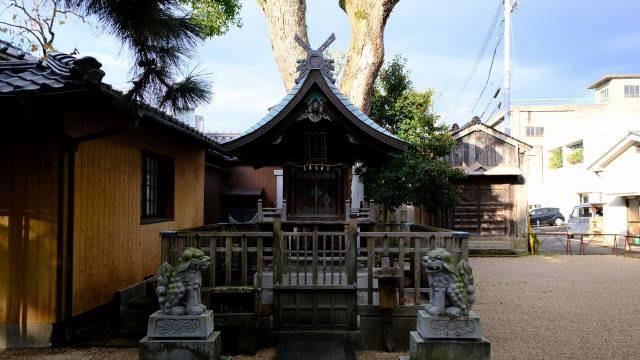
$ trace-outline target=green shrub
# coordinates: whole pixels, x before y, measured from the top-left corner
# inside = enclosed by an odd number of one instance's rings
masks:
[[[567,160],[569,164],[573,165],[577,164],[582,163],[584,159],[583,148],[576,148],[571,151],[567,157]]]

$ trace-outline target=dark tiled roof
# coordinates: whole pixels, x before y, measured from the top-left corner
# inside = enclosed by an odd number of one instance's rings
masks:
[[[71,90],[97,89],[107,95],[121,100],[125,100],[125,95],[120,91],[113,89],[111,85],[102,83],[102,79],[105,74],[101,69],[102,64],[92,57],[76,58],[68,54],[56,52],[48,55],[46,59],[42,60],[22,51],[9,43],[0,39],[0,96],[9,96],[19,94],[32,93],[34,94],[64,92]],[[203,133],[172,116],[150,105],[138,102],[133,104],[138,110],[141,116],[146,117],[172,129],[183,133],[211,146],[214,152],[221,151],[217,143]]]
[[[30,60],[37,61],[37,58],[27,53],[16,47],[10,43],[0,39],[0,61],[7,61],[26,60]]]
[[[360,121],[369,127],[387,136],[397,140],[404,141],[389,132],[367,116],[345,96],[329,77],[324,74],[321,76],[336,98]],[[268,114],[250,128],[240,135],[243,136],[255,131],[268,123],[284,109],[299,92],[309,75],[309,71],[300,78],[296,84],[280,102],[271,108]],[[221,141],[221,143],[232,141],[236,138]]]
[[[0,94],[11,94],[19,92],[41,92],[56,91],[81,88],[87,86],[94,86],[100,83],[105,74],[101,69],[101,64],[93,57],[76,58],[67,54],[56,52],[50,54],[43,60],[38,59],[31,55],[25,53],[5,42],[0,41],[0,53],[10,60],[0,61]]]

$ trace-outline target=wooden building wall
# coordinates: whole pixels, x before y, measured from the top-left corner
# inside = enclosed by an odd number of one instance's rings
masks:
[[[479,162],[486,171],[497,166],[504,170],[513,169],[512,175],[469,175],[460,186],[460,197],[459,204],[451,211],[447,223],[451,229],[470,232],[473,238],[494,239],[509,239],[513,241],[519,241],[527,230],[527,221],[528,213],[527,209],[526,182],[521,174],[525,163],[523,152],[526,146],[514,141],[508,142],[500,138],[501,134],[493,135],[484,131],[477,130],[469,133],[457,139],[455,147],[445,159],[453,166],[464,170]]]
[[[276,178],[273,172],[276,168],[274,167],[264,167],[256,169],[251,166],[246,166],[233,166],[230,170],[227,186],[229,188],[260,188],[264,189],[265,195],[265,206],[270,207],[276,202]]]
[[[116,290],[140,281],[147,275],[154,274],[160,265],[160,231],[192,227],[202,225],[204,214],[204,151],[200,148],[188,146],[190,140],[164,130],[146,127],[115,135],[101,138],[80,144],[76,157],[74,248],[73,314],[77,315],[110,301]],[[173,221],[142,225],[140,221],[141,203],[141,150],[146,150],[174,158],[175,173],[174,216]],[[117,119],[99,119],[93,114],[79,114],[68,119],[67,132],[75,136],[94,131],[105,124],[113,124]]]
[[[204,224],[214,224],[223,221],[222,216],[222,194],[229,172],[218,168],[210,166],[206,166],[205,172],[204,215]]]
[[[518,148],[496,137],[481,131],[476,131],[456,140],[456,145],[449,155],[445,158],[453,167],[468,167],[472,165],[476,162],[488,167],[500,166],[517,168],[520,166]]]
[[[58,200],[57,198],[58,148],[55,137],[40,133],[33,128],[22,134],[10,131],[0,131],[0,331],[3,325],[13,326],[17,325],[20,331],[29,332],[30,325],[39,324],[50,324],[56,320],[56,252]],[[4,339],[0,338],[0,348]]]

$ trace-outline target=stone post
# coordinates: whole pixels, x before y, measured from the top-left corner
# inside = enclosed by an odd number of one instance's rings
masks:
[[[283,177],[283,169],[275,169],[274,171],[274,175],[276,178],[276,206],[277,208],[282,209],[282,203],[284,198],[283,193],[284,188]]]

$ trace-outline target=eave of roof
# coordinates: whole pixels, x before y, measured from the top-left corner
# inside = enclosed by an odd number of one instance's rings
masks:
[[[49,54],[47,58],[42,60],[22,51],[5,41],[0,40],[0,54],[12,60],[0,60],[0,97],[10,97],[28,95],[38,96],[45,93],[50,94],[65,93],[71,91],[97,91],[119,101],[124,101],[138,111],[139,116],[144,117],[168,128],[188,136],[207,146],[215,152],[224,153],[219,144],[205,134],[164,112],[145,103],[127,101],[123,93],[108,84],[102,83],[104,73],[101,69],[101,64],[94,58],[90,57],[76,58],[70,55],[58,52]]]
[[[596,89],[600,87],[610,81],[616,79],[640,79],[640,74],[609,74],[604,76],[600,79],[588,87],[588,89]]]
[[[604,168],[633,145],[635,143],[640,143],[640,131],[629,131],[626,135],[605,152],[586,169],[596,172],[604,170]]]
[[[8,42],[0,39],[0,61],[38,61],[38,59],[32,55],[19,49],[19,48]],[[8,60],[2,60],[6,58]]]
[[[504,141],[513,145],[520,145],[524,147],[528,150],[532,149],[533,147],[519,139],[498,130],[486,124],[482,123],[476,123],[469,126],[465,126],[451,133],[451,135],[454,139],[458,139],[467,135],[475,131],[481,131],[498,138]]]
[[[327,95],[333,96],[345,109],[349,113],[357,120],[356,125],[363,130],[369,133],[388,143],[392,146],[401,150],[406,150],[408,143],[392,134],[380,126],[367,116],[345,96],[333,82],[332,80],[318,70],[313,70],[301,78],[298,82],[278,104],[271,108],[268,114],[237,138],[221,143],[221,145],[229,150],[254,139],[274,126],[281,119],[278,119],[281,112],[290,105],[293,100],[298,96],[301,89],[309,87],[308,81],[317,81],[311,79],[313,72],[317,71],[320,75],[314,77],[322,79],[322,83],[318,83],[322,89],[323,86],[329,90]]]

